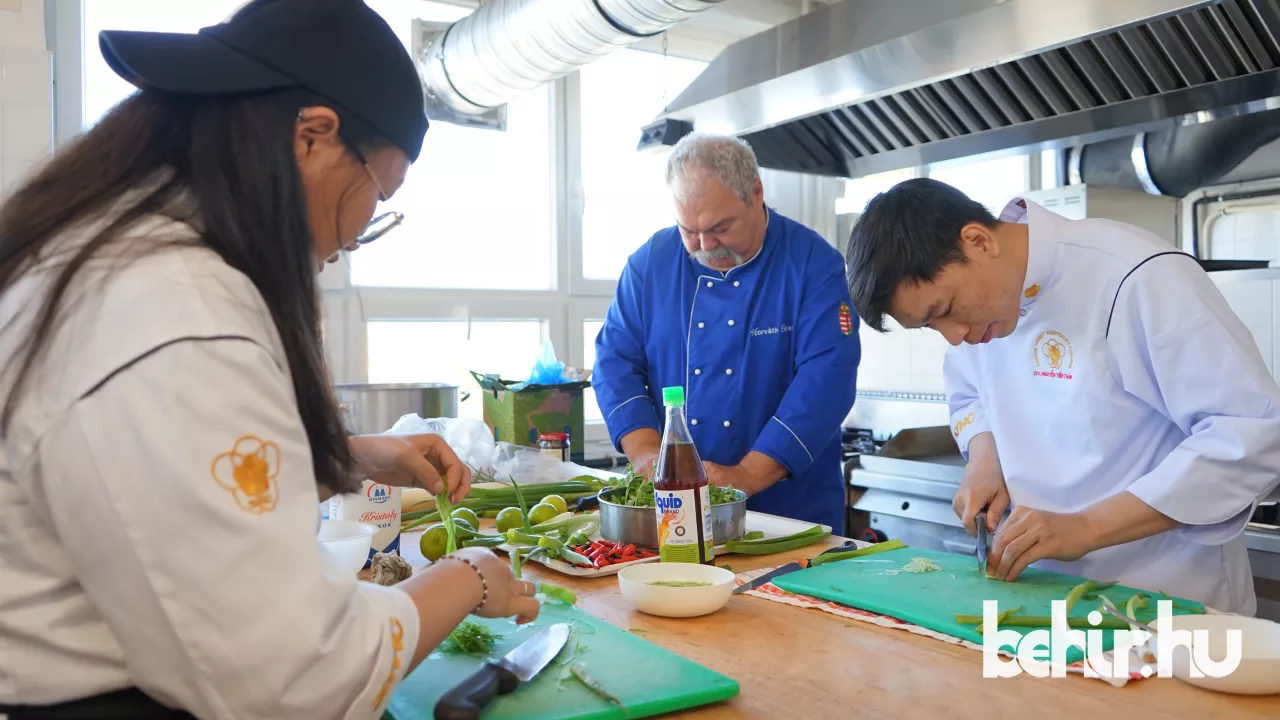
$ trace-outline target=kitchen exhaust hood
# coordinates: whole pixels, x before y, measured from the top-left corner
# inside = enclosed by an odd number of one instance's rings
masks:
[[[1003,151],[1068,147],[1280,108],[1280,0],[843,0],[730,46],[675,100],[653,125],[737,135],[751,142],[763,167],[831,176],[849,177]],[[649,133],[642,142],[673,143],[676,133]]]

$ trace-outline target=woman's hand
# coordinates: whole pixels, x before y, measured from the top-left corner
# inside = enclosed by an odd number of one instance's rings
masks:
[[[446,494],[455,503],[463,501],[470,490],[471,472],[440,436],[431,434],[410,435],[365,435],[349,437],[349,445],[359,470],[366,478],[382,484],[403,487],[422,486],[434,495]]]
[[[482,548],[465,548],[453,554],[475,563],[488,586],[488,598],[474,613],[485,618],[498,618],[515,616],[517,624],[524,624],[533,621],[538,615],[540,607],[536,599],[537,587],[534,583],[515,578],[508,563],[500,559],[492,551]]]

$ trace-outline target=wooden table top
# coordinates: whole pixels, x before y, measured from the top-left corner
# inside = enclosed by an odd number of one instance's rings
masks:
[[[1100,680],[1079,677],[1039,679],[1026,675],[1000,680],[982,678],[982,653],[900,630],[880,627],[746,595],[735,595],[726,607],[711,615],[692,619],[671,619],[639,614],[620,594],[615,577],[580,579],[559,574],[534,562],[525,566],[526,577],[555,583],[577,593],[579,608],[618,627],[643,630],[645,639],[739,681],[742,694],[728,703],[678,714],[700,720],[743,718],[808,720],[822,718],[971,718],[981,720],[1034,717],[1111,718],[1280,718],[1280,696],[1250,697],[1213,693],[1173,679],[1152,678],[1116,688]],[[739,572],[784,564],[841,544],[844,539],[834,537],[820,544],[771,556],[728,555],[716,562]],[[402,555],[418,570],[427,564],[418,549],[420,532],[402,535]]]

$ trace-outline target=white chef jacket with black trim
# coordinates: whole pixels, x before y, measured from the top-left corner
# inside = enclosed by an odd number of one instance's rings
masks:
[[[98,259],[74,285],[63,324],[0,449],[0,705],[48,705],[136,686],[160,702],[206,719],[377,718],[415,652],[419,622],[413,601],[401,590],[362,583],[333,563],[317,542],[318,498],[310,453],[279,337],[260,294],[247,278],[203,246],[173,247],[134,260]],[[0,299],[0,318],[21,317],[18,325],[0,333],[0,357],[10,357],[52,275],[33,270]],[[198,239],[192,227],[155,216],[129,233],[137,238]]]
[[[843,529],[846,498],[842,465],[841,426],[853,403],[860,352],[857,317],[852,313],[840,253],[815,232],[769,209],[764,246],[750,261],[723,274],[691,259],[675,226],[658,232],[629,259],[596,345],[597,355],[592,382],[613,443],[640,428],[661,429],[665,419],[661,397],[663,387],[684,386],[691,433],[702,460],[733,466],[754,449],[772,458],[785,468],[789,477],[749,499],[748,508]]]
[[[1096,551],[1076,562],[1042,561],[1034,566],[1189,598],[1222,610],[1252,614],[1257,606],[1243,532],[1256,504],[1280,482],[1280,389],[1267,370],[1254,339],[1195,260],[1137,227],[1106,220],[1069,220],[1021,198],[1007,205],[1000,220],[1029,225],[1029,255],[1019,323],[1012,335],[984,345],[962,345],[949,351],[944,370],[954,433],[963,452],[976,434],[992,431],[1013,504],[1068,514],[1126,490],[1184,527],[1143,540]]]

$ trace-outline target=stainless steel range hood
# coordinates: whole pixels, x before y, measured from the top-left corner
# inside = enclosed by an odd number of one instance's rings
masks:
[[[843,0],[730,46],[673,102],[655,126],[683,120],[695,130],[739,135],[751,142],[765,168],[847,177],[1012,149],[1064,147],[1280,107],[1280,0]]]

